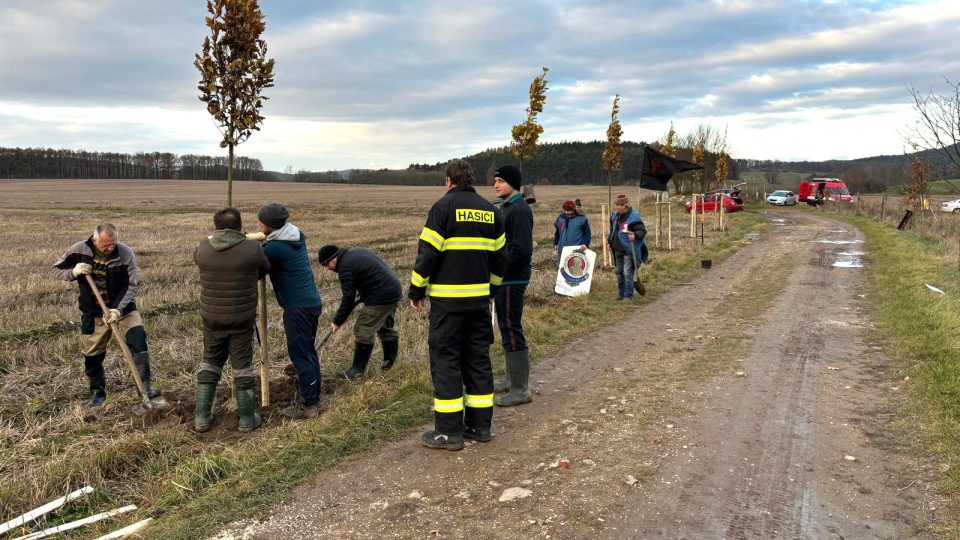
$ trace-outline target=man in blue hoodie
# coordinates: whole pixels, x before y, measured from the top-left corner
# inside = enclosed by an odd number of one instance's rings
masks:
[[[322,305],[311,268],[305,236],[294,224],[288,222],[290,212],[280,203],[270,203],[258,211],[258,226],[265,236],[264,252],[270,263],[269,275],[278,303],[283,310],[283,321],[289,357],[296,371],[303,404],[294,403],[280,413],[289,418],[315,418],[319,413],[319,399],[321,380],[321,372],[315,342]]]

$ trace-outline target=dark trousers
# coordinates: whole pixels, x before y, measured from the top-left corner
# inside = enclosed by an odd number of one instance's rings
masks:
[[[312,406],[318,402],[321,382],[321,371],[317,352],[315,344],[318,327],[318,321],[322,311],[322,306],[284,309],[283,320],[289,357],[296,371],[299,384],[299,390],[306,406]]]
[[[522,317],[524,305],[524,297],[527,284],[505,285],[500,287],[495,298],[495,306],[498,326],[500,331],[504,349],[508,352],[522,351],[527,349],[522,323]]]
[[[204,346],[203,357],[197,376],[198,383],[205,384],[217,384],[220,379],[224,365],[229,358],[233,373],[234,384],[237,389],[252,389],[254,385],[254,370],[252,364],[254,327],[252,323],[247,328],[224,330],[213,329],[203,326],[203,342]]]
[[[493,389],[493,379],[489,351],[493,336],[489,310],[462,312],[446,312],[435,304],[431,308],[429,316],[430,327],[428,340],[431,372],[434,388],[435,427],[437,432],[450,435],[462,434],[464,425],[478,429],[489,429],[492,423]]]

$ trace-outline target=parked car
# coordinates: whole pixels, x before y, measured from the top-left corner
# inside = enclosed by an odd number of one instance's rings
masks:
[[[697,197],[697,213],[716,212],[721,203],[727,212],[734,212],[743,210],[743,204],[728,195],[719,192],[715,193],[709,193],[703,196]],[[686,212],[691,212],[692,208],[692,201],[688,201],[685,205]]]
[[[960,199],[956,199],[949,201],[943,202],[941,206],[941,211],[944,212],[960,213]]]
[[[776,190],[767,197],[766,201],[771,204],[775,205],[788,206],[797,205],[797,198],[794,192],[783,190]]]

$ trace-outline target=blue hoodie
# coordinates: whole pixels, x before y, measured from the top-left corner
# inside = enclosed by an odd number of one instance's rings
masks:
[[[587,216],[583,214],[578,213],[573,216],[568,218],[565,213],[561,213],[555,221],[555,234],[553,243],[557,248],[557,261],[559,261],[563,248],[569,246],[589,245],[591,241],[591,231]]]
[[[322,302],[317,289],[310,263],[305,237],[299,229],[291,223],[287,224],[269,234],[264,245],[264,252],[270,263],[270,277],[279,305],[284,309],[322,306]]]

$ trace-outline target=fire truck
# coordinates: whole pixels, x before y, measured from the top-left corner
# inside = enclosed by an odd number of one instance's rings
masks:
[[[811,206],[815,206],[821,202],[830,201],[838,201],[851,202],[853,199],[846,184],[841,180],[837,178],[815,178],[809,181],[804,181],[800,182],[798,192],[798,202],[805,202]]]

